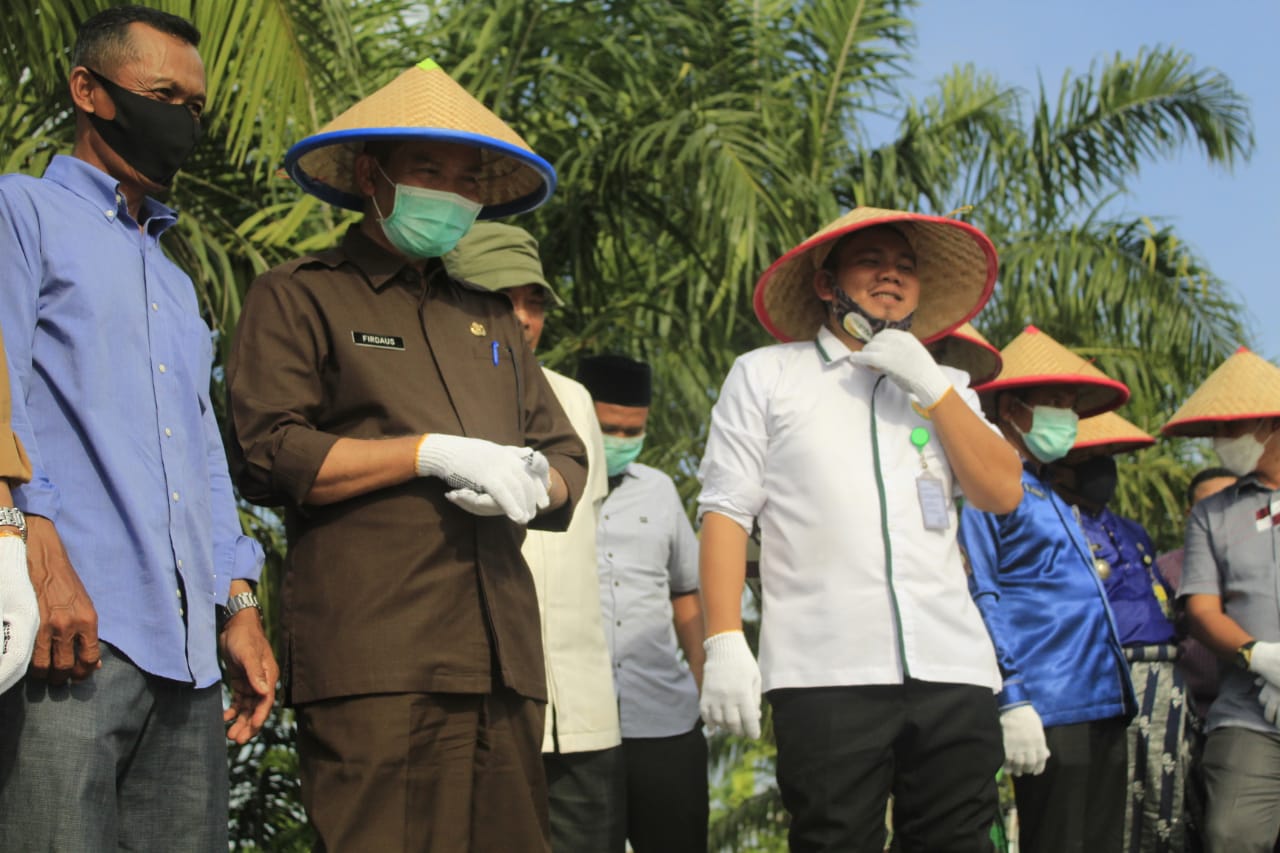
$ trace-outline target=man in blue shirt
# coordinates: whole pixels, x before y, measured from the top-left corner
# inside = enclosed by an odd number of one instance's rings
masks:
[[[1184,781],[1189,758],[1186,738],[1187,698],[1182,671],[1174,664],[1178,657],[1177,637],[1171,614],[1173,588],[1160,573],[1152,540],[1140,522],[1115,514],[1109,507],[1119,482],[1115,454],[1150,447],[1156,440],[1112,411],[1080,422],[1077,439],[1069,456],[1048,468],[1056,492],[1076,510],[1079,522],[1091,549],[1096,571],[1103,583],[1138,700],[1138,713],[1127,729],[1128,791],[1126,795],[1123,851],[1181,851],[1185,844]]]
[[[14,489],[15,504],[28,516],[30,569],[42,620],[28,678],[0,700],[0,850],[176,849],[227,850],[227,780],[224,736],[242,744],[258,731],[271,709],[278,671],[250,589],[263,563],[259,545],[243,536],[209,395],[213,346],[190,280],[161,250],[159,237],[177,221],[175,213],[149,196],[166,189],[199,137],[206,83],[195,27],[181,18],[139,7],[117,7],[84,22],[71,60],[70,91],[77,126],[72,156],[55,156],[41,180],[18,174],[0,178],[0,254],[6,270],[0,305],[13,378],[13,427],[32,458],[33,480]],[[222,711],[219,649],[231,680],[232,708]]]
[[[1044,467],[1069,453],[1076,437],[1077,418],[1109,411],[1128,399],[1128,390],[1031,325],[1002,351],[1004,365],[999,378],[978,388],[985,409],[1023,459],[1023,498],[1015,511],[1001,515],[965,506],[958,534],[970,565],[970,590],[994,643],[1004,685],[997,696],[1008,770],[1013,774],[1022,849],[1045,851],[1116,850],[1122,845],[1126,762],[1125,728],[1135,706],[1126,662],[1089,548],[1070,507],[1055,494]]]
[[[591,393],[603,436],[610,491],[600,511],[597,533],[597,557],[604,627],[613,662],[623,740],[626,835],[636,853],[706,853],[709,809],[706,772],[708,751],[699,716],[698,691],[704,657],[702,613],[698,587],[698,542],[670,476],[634,461],[642,448],[652,392],[650,366],[619,355],[600,355],[582,360],[578,377]],[[677,643],[689,665],[678,660]]]

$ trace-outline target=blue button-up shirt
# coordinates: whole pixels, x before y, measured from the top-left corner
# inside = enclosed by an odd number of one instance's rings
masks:
[[[1125,646],[1172,644],[1177,642],[1174,626],[1166,615],[1161,602],[1172,601],[1172,590],[1159,574],[1155,561],[1155,549],[1145,529],[1135,521],[1118,516],[1105,507],[1096,514],[1081,510],[1079,515],[1081,527],[1092,550],[1095,561],[1104,561],[1110,570],[1103,582],[1121,644]]]
[[[14,490],[15,502],[23,511],[52,519],[99,615],[99,635],[148,673],[204,687],[219,681],[214,606],[226,602],[231,578],[256,579],[262,563],[262,548],[242,534],[219,432],[209,399],[213,344],[189,278],[162,252],[158,238],[177,221],[175,212],[149,198],[140,209],[141,231],[114,179],[80,159],[58,155],[40,180],[22,174],[0,176],[0,258],[4,271],[0,313],[13,384],[13,427],[28,449],[33,463],[33,481]]]
[[[601,601],[605,632],[613,662],[623,738],[676,736],[692,730],[698,718],[698,691],[691,673],[679,657],[670,598],[698,591],[698,542],[671,478],[659,470],[634,462],[624,471],[620,484],[610,492],[601,509],[597,532],[597,548]]]
[[[991,635],[1004,683],[997,702],[1002,710],[1030,702],[1046,726],[1065,725],[1122,716],[1131,717],[1136,707],[1127,664],[1101,583],[1096,574],[1090,551],[1070,508],[1052,489],[1050,484],[1025,468],[1022,476],[1023,498],[1013,513],[998,515],[964,507],[958,536],[970,564],[970,590]]]

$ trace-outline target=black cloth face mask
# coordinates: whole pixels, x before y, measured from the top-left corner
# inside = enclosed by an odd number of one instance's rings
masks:
[[[1117,467],[1114,458],[1110,456],[1095,456],[1069,466],[1075,474],[1075,482],[1070,491],[1090,505],[1100,508],[1105,507],[1115,495],[1118,482]]]
[[[204,132],[200,122],[185,105],[162,103],[124,88],[92,69],[87,69],[109,94],[116,108],[115,118],[109,120],[91,112],[86,115],[106,144],[133,168],[156,184],[168,187]]]

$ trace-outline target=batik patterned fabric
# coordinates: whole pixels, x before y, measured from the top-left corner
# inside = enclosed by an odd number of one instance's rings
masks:
[[[1185,841],[1184,788],[1189,758],[1189,746],[1186,736],[1186,696],[1182,671],[1174,666],[1178,648],[1170,644],[1125,647],[1132,681],[1139,705],[1138,714],[1127,729],[1129,794],[1126,804],[1124,850],[1128,853],[1170,853],[1183,850]]]

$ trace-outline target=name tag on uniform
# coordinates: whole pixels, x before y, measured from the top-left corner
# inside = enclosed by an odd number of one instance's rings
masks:
[[[382,335],[357,331],[352,331],[352,339],[356,345],[360,346],[403,351],[405,347],[403,338],[398,336]]]
[[[942,481],[938,478],[928,473],[923,473],[916,478],[918,496],[925,529],[930,530],[946,530],[949,526],[949,507]]]

